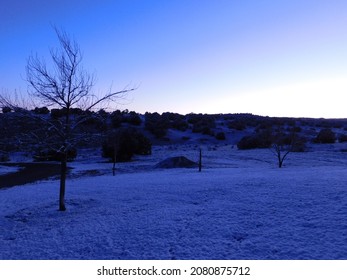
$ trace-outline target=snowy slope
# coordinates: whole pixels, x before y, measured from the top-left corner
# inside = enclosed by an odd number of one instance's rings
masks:
[[[7,174],[12,173],[18,172],[20,169],[19,167],[11,166],[7,166],[1,165],[0,168],[0,176],[3,175]]]
[[[150,167],[165,156],[183,155],[193,159],[197,157],[196,147],[156,147],[151,158],[141,157],[135,162],[117,165],[120,171],[114,178],[108,173],[101,176],[76,178],[68,181],[67,190],[67,212],[59,212],[57,202],[59,185],[57,181],[48,181],[0,190],[0,259],[347,259],[347,160],[345,154],[334,150],[295,154],[290,154],[284,168],[278,169],[273,155],[267,150],[239,151],[228,146],[216,147],[204,147],[204,168],[202,174],[193,169],[155,170]],[[91,163],[90,167],[106,171],[110,165],[106,163]],[[88,169],[88,162],[72,163],[76,171]]]

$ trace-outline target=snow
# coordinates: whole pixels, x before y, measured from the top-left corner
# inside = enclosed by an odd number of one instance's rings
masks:
[[[332,147],[327,150],[319,149],[304,153],[291,153],[281,169],[276,167],[276,159],[269,150],[240,151],[230,146],[203,146],[203,170],[200,174],[194,169],[157,170],[152,167],[159,161],[171,156],[184,156],[197,161],[199,145],[154,147],[152,157],[137,157],[136,161],[117,165],[117,175],[112,177],[111,165],[94,156],[92,163],[82,159],[71,164],[76,174],[88,170],[99,170],[100,176],[81,177],[75,176],[68,180],[66,198],[67,212],[58,212],[59,181],[51,180],[0,190],[0,259],[347,259],[347,155]]]
[[[15,173],[19,171],[20,169],[20,167],[10,166],[8,166],[0,165],[0,176],[3,175],[11,173]]]

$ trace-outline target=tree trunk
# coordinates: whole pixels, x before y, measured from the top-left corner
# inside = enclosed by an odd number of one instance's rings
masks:
[[[114,160],[112,169],[113,175],[114,177],[115,175],[116,167],[115,166],[116,164]]]
[[[280,169],[282,166],[283,160],[282,162],[281,153],[279,149],[277,152],[278,161],[278,165]]]
[[[200,147],[199,154],[199,172],[201,172],[202,168],[202,150]]]
[[[114,146],[113,155],[112,162],[113,160],[113,166],[112,168],[113,176],[115,176],[116,166],[116,161],[117,153],[116,146]]]
[[[61,166],[60,183],[60,188],[59,207],[59,211],[64,211],[66,210],[65,203],[65,188],[66,182],[67,164],[67,152],[64,152],[61,162]]]

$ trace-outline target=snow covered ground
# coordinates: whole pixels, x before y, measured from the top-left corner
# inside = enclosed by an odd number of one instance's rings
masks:
[[[0,190],[0,259],[347,259],[347,155],[334,146],[305,153],[291,153],[282,169],[276,168],[276,158],[267,150],[240,151],[230,146],[203,146],[204,170],[200,173],[193,169],[153,169],[154,164],[172,155],[182,155],[196,161],[198,155],[198,146],[164,146],[154,148],[151,157],[138,157],[136,161],[117,165],[118,169],[116,177],[111,174],[111,164],[103,162],[95,153],[72,164],[75,173],[99,170],[100,176],[81,177],[75,176],[67,182],[67,212],[57,212],[59,181],[46,181]]]
[[[20,169],[19,167],[11,166],[5,166],[1,165],[0,168],[0,176],[3,175],[7,174],[12,173],[18,172]]]

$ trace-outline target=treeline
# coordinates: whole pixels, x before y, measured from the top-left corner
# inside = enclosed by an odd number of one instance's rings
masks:
[[[192,133],[198,133],[222,141],[229,141],[227,136],[229,132],[242,135],[237,144],[238,149],[270,148],[272,144],[291,145],[294,151],[305,151],[307,143],[324,143],[347,142],[347,122],[343,119],[322,119],[266,117],[250,114],[196,114],[192,113],[185,115],[170,112],[162,113],[147,113],[143,115],[128,110],[108,112],[104,110],[95,111],[86,111],[76,108],[70,109],[71,121],[77,123],[83,118],[83,122],[74,133],[79,134],[73,139],[78,139],[78,143],[74,143],[68,154],[68,160],[73,160],[77,155],[78,148],[91,147],[100,147],[103,156],[117,161],[129,161],[135,154],[146,155],[151,154],[152,142],[156,139],[166,139],[169,129],[187,133],[181,135],[188,135]],[[59,124],[67,114],[66,109],[49,109],[45,106],[31,110],[30,115],[23,116],[20,112],[13,111],[7,107],[3,107],[0,116],[0,126],[2,130],[0,137],[0,161],[5,161],[9,159],[8,152],[26,149],[32,153],[35,160],[60,160],[59,147],[54,146],[54,141],[45,144],[44,139],[56,139],[47,133],[56,133],[47,127],[50,123]],[[189,140],[189,135],[184,138]]]

